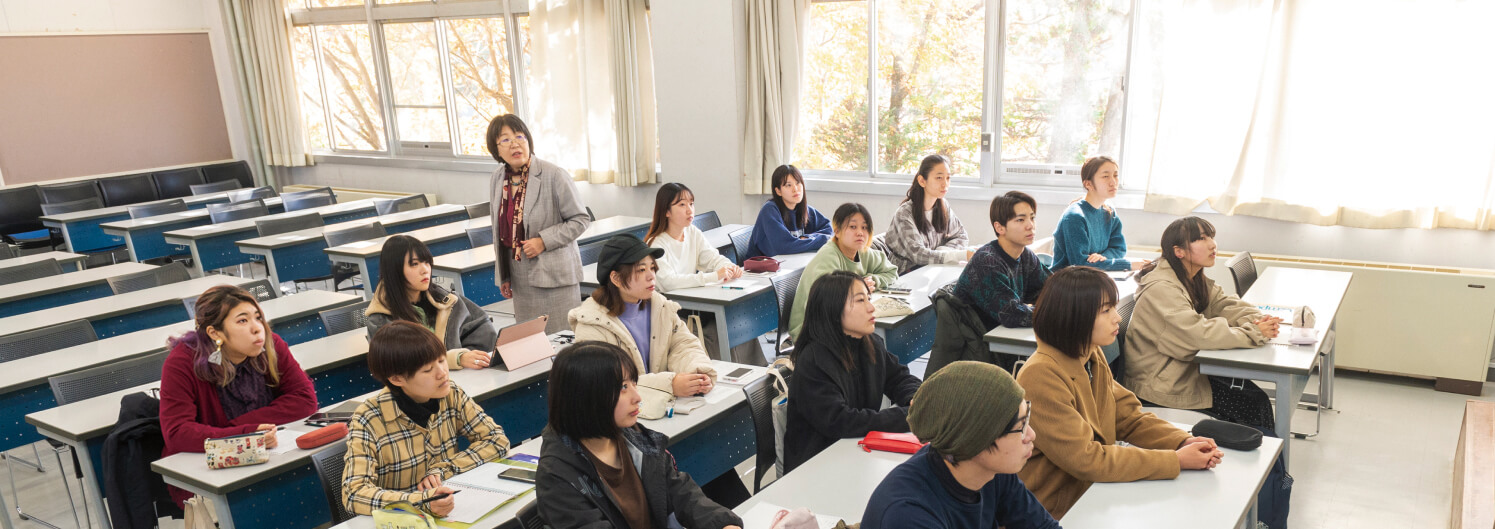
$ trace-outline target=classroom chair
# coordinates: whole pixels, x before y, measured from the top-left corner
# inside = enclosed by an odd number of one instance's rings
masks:
[[[269,215],[269,210],[261,198],[239,202],[207,204],[207,208],[212,223],[217,224],[242,219],[259,217]]]
[[[346,440],[341,440],[313,454],[311,458],[314,469],[318,476],[331,514],[332,524],[336,525],[353,518],[353,514],[347,511],[342,502],[343,475],[345,463],[345,455],[347,451]]]
[[[45,203],[41,205],[41,209],[44,215],[58,215],[66,213],[96,209],[100,209],[104,207],[102,200],[97,197],[91,197],[65,202]]]
[[[428,200],[424,194],[416,194],[393,199],[375,199],[375,203],[377,214],[381,216],[404,211],[409,211],[429,207]]]
[[[49,204],[62,203],[91,198],[98,199],[101,204],[103,200],[97,180],[90,180],[89,181],[39,186],[43,204]]]
[[[224,163],[202,166],[201,170],[205,181],[210,183],[227,180],[232,180],[238,182],[238,188],[250,188],[254,186],[253,176],[246,161],[239,160]]]
[[[0,363],[16,360],[96,341],[98,337],[89,320],[75,320],[50,326],[4,336],[0,336]]]
[[[236,203],[259,199],[261,200],[279,196],[272,187],[265,186],[251,189],[247,188],[236,189],[228,191],[228,196],[230,203]]]
[[[491,211],[490,202],[484,202],[473,204],[465,206],[469,219],[489,218],[491,215]]]
[[[318,313],[328,336],[365,328],[367,324],[366,311],[369,305],[368,301],[327,310]]]
[[[137,219],[187,211],[189,209],[184,200],[180,198],[175,198],[170,200],[148,204],[127,206],[127,211],[132,219]]]
[[[1120,319],[1118,337],[1114,343],[1117,352],[1116,357],[1108,361],[1114,379],[1118,381],[1123,380],[1125,376],[1125,340],[1136,301],[1135,294],[1129,294],[1121,299],[1116,306],[1116,310]]]
[[[283,216],[276,218],[259,219],[255,221],[257,234],[261,237],[280,234],[299,230],[320,227],[326,225],[320,214],[313,212],[302,213],[302,214]]]
[[[38,218],[44,215],[38,189],[34,186],[0,189],[0,242],[17,245],[21,250],[40,248],[55,249],[61,242],[60,233],[50,229],[43,225]]]
[[[1243,296],[1254,283],[1258,276],[1254,260],[1250,252],[1240,252],[1229,260],[1227,264],[1234,282],[1237,296]]]
[[[779,449],[778,444],[779,440],[774,427],[772,404],[778,394],[773,385],[776,378],[770,373],[747,384],[743,389],[746,396],[755,432],[756,452],[753,487],[755,495],[763,489],[763,479],[770,468],[778,468],[780,462],[778,458]],[[792,372],[780,369],[786,384],[792,376]],[[776,472],[775,480],[783,474]],[[774,366],[768,369],[779,369]]]
[[[582,265],[585,266],[589,264],[597,263],[600,257],[600,252],[607,240],[602,240],[578,246]]]
[[[105,204],[109,207],[155,201],[160,199],[150,173],[140,174],[102,179],[98,181]]]
[[[195,194],[190,187],[196,185],[201,185],[206,183],[199,167],[187,168],[155,172],[152,176],[156,186],[157,195],[163,199],[190,196]]]
[[[589,206],[584,206],[588,217],[589,221],[595,221],[596,218],[592,210]]]
[[[335,194],[329,186],[317,189],[281,194],[283,209],[288,212],[331,205],[337,202]]]
[[[107,278],[107,282],[114,294],[117,295],[189,280],[190,276],[185,263],[178,261],[144,271]]]
[[[533,501],[520,509],[516,514],[516,519],[520,525],[521,529],[542,529],[547,526],[538,511],[538,501]]]
[[[5,285],[30,280],[54,276],[62,274],[60,264],[54,259],[47,259],[29,263],[0,269],[0,285]]]
[[[465,229],[466,234],[470,242],[471,247],[476,248],[493,244],[493,228],[485,226]]]
[[[194,185],[190,185],[189,188],[192,195],[205,195],[239,189],[237,180],[224,180],[216,182]]]
[[[789,272],[781,273],[770,278],[777,304],[779,317],[774,344],[775,356],[788,354],[793,348],[791,343],[786,349],[785,342],[787,337],[789,321],[797,288],[803,273],[803,267]]]
[[[729,233],[729,235],[736,257],[738,265],[742,265],[749,257],[747,254],[751,238],[752,227],[745,227]]]
[[[718,214],[713,210],[695,216],[692,223],[696,228],[704,232],[720,227],[721,223]]]
[[[19,256],[18,249],[13,245],[5,243],[0,243],[0,260],[15,258]]]
[[[328,248],[339,246],[350,243],[375,239],[389,235],[381,222],[376,221],[370,224],[342,230],[324,232],[324,239]],[[351,263],[333,263],[331,279],[334,291],[365,289],[365,285],[355,284],[345,288],[339,288],[338,285],[344,281],[359,276],[359,266]]]
[[[272,286],[269,279],[262,278],[255,281],[241,285],[240,288],[255,296],[257,301],[261,303],[268,300],[277,298],[279,294],[278,290]]]

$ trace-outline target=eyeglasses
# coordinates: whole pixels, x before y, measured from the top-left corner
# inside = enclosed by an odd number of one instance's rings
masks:
[[[1031,401],[1026,400],[1022,402],[1028,410],[1028,413],[1016,419],[1016,421],[1021,423],[1016,429],[1005,431],[1004,436],[1007,434],[1020,433],[1018,434],[1024,433],[1031,419]]]
[[[514,141],[522,141],[526,140],[526,136],[522,134],[515,134],[510,138],[506,138],[498,140],[498,144],[506,146],[510,144],[511,140]]]

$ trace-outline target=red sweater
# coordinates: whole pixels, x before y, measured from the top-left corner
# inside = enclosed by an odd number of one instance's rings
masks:
[[[162,458],[181,452],[203,452],[204,440],[254,432],[259,424],[283,424],[303,419],[318,411],[318,406],[313,384],[291,354],[288,346],[279,336],[272,333],[280,377],[280,387],[272,388],[275,398],[269,406],[246,413],[229,421],[220,401],[218,386],[198,378],[193,369],[193,354],[186,344],[179,344],[171,350],[163,366],[160,396],[160,420],[165,443]],[[193,495],[189,492],[169,486],[172,497],[180,504]]]

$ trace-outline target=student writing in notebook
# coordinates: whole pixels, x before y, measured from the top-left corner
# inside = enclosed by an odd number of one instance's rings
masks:
[[[453,491],[443,481],[507,453],[510,443],[500,427],[465,392],[450,381],[445,347],[429,329],[410,321],[395,321],[380,328],[371,338],[367,358],[370,374],[386,387],[360,405],[350,421],[343,477],[343,504],[350,512],[367,515],[389,503],[399,501],[415,503]],[[422,506],[436,516],[446,516],[461,498],[450,495]],[[458,436],[467,438],[467,449],[458,450]]]
[[[639,373],[632,358],[616,345],[584,340],[562,350],[554,359],[548,390],[549,422],[544,431],[536,487],[538,508],[548,527],[555,529],[599,528],[666,529],[673,521],[688,529],[741,529],[742,520],[730,510],[708,499],[688,474],[679,471],[667,448],[670,439],[637,423],[641,400],[637,386]]]

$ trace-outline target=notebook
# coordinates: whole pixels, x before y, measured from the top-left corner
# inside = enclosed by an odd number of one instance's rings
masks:
[[[453,510],[442,520],[463,523],[473,523],[505,503],[534,489],[533,484],[501,478],[498,474],[512,466],[497,462],[489,462],[445,481],[443,485],[463,492],[456,497]]]

